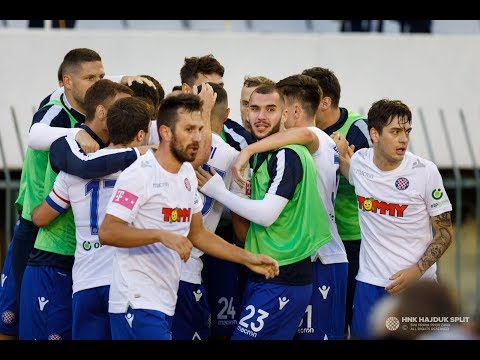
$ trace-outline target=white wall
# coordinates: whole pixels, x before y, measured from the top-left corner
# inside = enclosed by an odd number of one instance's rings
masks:
[[[458,108],[464,108],[471,137],[480,134],[479,108],[480,80],[480,35],[431,35],[363,34],[318,34],[280,35],[249,33],[223,33],[115,31],[55,30],[0,30],[0,81],[2,88],[0,99],[0,133],[4,146],[8,146],[7,161],[10,168],[20,168],[22,162],[14,132],[9,108],[12,104],[20,118],[25,145],[33,108],[56,87],[58,67],[66,53],[73,48],[86,47],[96,50],[101,55],[107,74],[150,74],[159,80],[167,92],[180,82],[179,72],[185,57],[212,54],[226,67],[224,79],[229,98],[233,118],[239,119],[239,97],[244,75],[263,75],[277,80],[314,66],[328,67],[335,72],[342,86],[341,106],[367,111],[373,101],[383,98],[400,99],[410,106],[413,112],[412,151],[430,159],[417,109],[421,107],[426,117],[427,129],[434,148],[435,160],[440,167],[451,167],[452,162],[438,115],[439,108],[445,109],[447,117],[447,130],[455,146],[454,160],[462,167],[471,167],[472,163],[465,142],[458,115]],[[474,155],[480,162],[480,147],[475,143]]]

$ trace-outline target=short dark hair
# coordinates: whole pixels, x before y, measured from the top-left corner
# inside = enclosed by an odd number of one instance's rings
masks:
[[[266,77],[262,76],[251,76],[247,75],[244,77],[244,81],[243,86],[246,87],[256,87],[262,85],[275,85],[274,81]]]
[[[139,97],[126,97],[118,100],[108,109],[107,118],[107,125],[109,132],[110,141],[115,145],[126,145],[133,141],[140,130],[144,130],[147,134],[149,130],[150,121],[152,117],[151,106],[143,99]]]
[[[252,92],[252,96],[254,93],[263,94],[265,95],[270,94],[277,93],[279,96],[282,102],[285,103],[285,100],[283,95],[279,89],[274,85],[262,85],[258,87]]]
[[[279,81],[276,85],[279,89],[285,98],[291,101],[297,101],[301,103],[303,109],[309,117],[315,117],[322,95],[322,90],[316,80],[309,76],[298,74],[287,77]]]
[[[182,88],[182,85],[175,85],[174,87],[173,85],[172,92],[174,91],[178,91],[180,90],[181,92]]]
[[[184,93],[176,95],[172,96],[168,96],[161,102],[159,111],[157,119],[157,132],[161,125],[169,127],[174,133],[175,129],[176,123],[178,119],[178,109],[184,109],[188,112],[201,111],[203,104],[203,100],[197,95]]]
[[[136,81],[133,81],[131,85],[127,85],[133,91],[134,95],[135,96],[140,97],[148,101],[155,110],[157,109],[160,103],[159,95],[157,91],[157,90],[150,86],[145,83],[141,83]]]
[[[394,117],[398,117],[400,124],[412,123],[412,115],[411,111],[408,106],[399,100],[382,99],[373,103],[371,107],[368,112],[368,129],[374,128],[381,134],[384,127],[389,125],[392,121]]]
[[[228,107],[228,96],[226,91],[223,86],[220,85],[216,83],[211,82],[207,82],[212,86],[214,92],[217,94],[216,100],[214,105],[212,109],[212,113],[211,115],[212,119],[219,119],[224,116]]]
[[[77,48],[71,50],[66,54],[62,63],[60,67],[62,70],[62,77],[63,79],[63,74],[73,72],[77,69],[78,66],[85,62],[91,62],[102,61],[100,55],[96,51],[86,48]]]
[[[57,76],[59,82],[63,82],[63,62],[62,62],[59,67],[58,69]]]
[[[217,74],[223,77],[225,69],[220,63],[212,54],[210,54],[200,57],[186,57],[184,60],[184,64],[180,71],[180,76],[182,84],[185,83],[192,87],[199,74]]]
[[[318,67],[313,67],[303,71],[302,74],[310,76],[316,80],[317,80],[323,92],[323,97],[331,97],[333,107],[338,107],[340,99],[341,92],[341,88],[338,79],[332,71],[326,68]]]
[[[141,75],[139,76],[144,77],[150,80],[155,86],[158,94],[159,100],[159,102],[163,100],[165,96],[165,92],[162,86],[159,81],[152,76],[150,75]]]
[[[128,87],[119,83],[117,83],[107,79],[101,79],[96,82],[86,91],[85,98],[85,106],[86,114],[85,121],[87,122],[92,121],[95,115],[96,109],[98,105],[103,105],[108,108],[111,104],[117,94],[122,93],[134,95],[133,91]]]

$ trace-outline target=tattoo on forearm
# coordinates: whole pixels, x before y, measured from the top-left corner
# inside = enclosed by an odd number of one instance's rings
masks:
[[[440,258],[445,251],[450,245],[452,241],[452,234],[453,232],[450,214],[450,212],[447,212],[434,217],[433,218],[433,222],[435,230],[435,235],[433,240],[427,248],[422,257],[417,264],[422,274]]]

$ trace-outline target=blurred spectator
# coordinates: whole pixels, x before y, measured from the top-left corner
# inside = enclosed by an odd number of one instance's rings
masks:
[[[370,31],[383,32],[383,20],[360,20],[356,19],[354,20],[341,20],[341,32],[372,32]]]
[[[76,21],[77,20],[51,20],[52,22],[52,28],[74,28]],[[29,23],[28,27],[31,28],[43,28],[45,25],[45,20],[29,20]]]
[[[432,20],[399,20],[400,24],[400,31],[403,33],[431,33],[432,24]]]
[[[374,307],[368,322],[374,339],[396,339],[411,340],[419,338],[430,339],[436,338],[451,339],[458,339],[458,324],[450,321],[451,317],[460,317],[460,306],[458,300],[452,291],[445,285],[429,280],[421,280],[414,283],[398,295],[386,295]],[[392,321],[397,321],[397,326],[392,327]],[[436,321],[439,319],[448,319],[448,321]]]

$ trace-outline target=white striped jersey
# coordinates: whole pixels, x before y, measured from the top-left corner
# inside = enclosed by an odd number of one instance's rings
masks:
[[[61,171],[56,179],[52,190],[46,199],[47,203],[57,211],[62,212],[71,206],[73,212],[76,230],[76,245],[74,266],[72,270],[73,286],[73,293],[86,289],[107,285],[111,283],[111,275],[113,252],[113,248],[109,246],[101,246],[98,237],[98,229],[104,218],[106,206],[112,194],[115,183],[121,171],[103,177],[91,179],[84,179]],[[127,152],[133,150],[129,148],[105,148],[88,155],[88,161],[97,161],[104,157]]]

